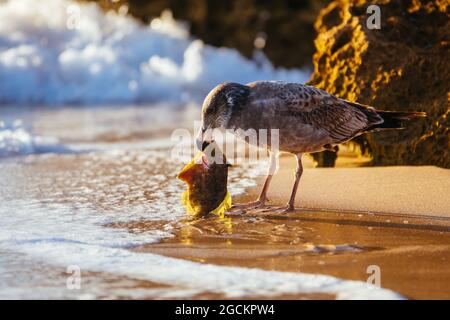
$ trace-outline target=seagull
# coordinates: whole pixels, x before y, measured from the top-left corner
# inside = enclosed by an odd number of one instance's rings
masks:
[[[331,150],[337,151],[337,145],[348,141],[364,133],[388,129],[402,129],[405,122],[415,118],[426,117],[426,112],[396,112],[377,110],[373,107],[341,99],[325,91],[309,85],[278,81],[256,81],[245,85],[236,83],[222,83],[211,90],[204,100],[202,107],[202,125],[197,137],[197,147],[203,151],[213,140],[213,129],[231,129],[235,132],[245,132],[250,129],[257,133],[262,129],[270,130],[277,129],[279,138],[278,145],[279,151],[295,155],[297,162],[295,173],[295,180],[289,200],[286,205],[280,208],[280,212],[289,212],[294,210],[295,197],[303,171],[302,160],[302,154]],[[277,152],[269,152],[270,156],[269,169],[263,186],[259,196],[255,202],[235,206],[239,208],[262,208],[266,207],[268,189],[273,175],[276,170],[276,160]],[[254,142],[261,139],[248,139]],[[270,140],[266,147],[272,146]]]

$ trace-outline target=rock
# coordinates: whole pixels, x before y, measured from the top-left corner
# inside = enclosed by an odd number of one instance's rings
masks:
[[[370,105],[383,110],[412,111],[427,111],[428,119],[411,121],[405,130],[379,132],[370,134],[357,138],[356,142],[369,152],[373,158],[373,165],[434,165],[450,168],[450,110],[449,106],[450,90],[450,23],[447,0],[428,1],[424,0],[353,0],[335,0],[321,11],[315,24],[318,35],[315,41],[316,51],[313,58],[314,74],[310,83],[342,98]],[[366,22],[370,14],[366,10],[370,4],[377,4],[381,10],[381,29],[368,29]]]

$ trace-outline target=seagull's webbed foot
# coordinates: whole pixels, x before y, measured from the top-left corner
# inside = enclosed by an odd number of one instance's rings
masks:
[[[285,213],[290,213],[295,211],[295,207],[292,205],[289,204],[279,209],[278,213],[287,214]]]
[[[233,205],[230,210],[241,209],[239,210],[252,209],[265,208],[266,206],[265,201],[266,203],[266,200],[260,199],[257,200],[252,202],[240,204]]]
[[[261,211],[264,212],[269,212],[279,214],[285,214],[290,213],[295,211],[295,207],[293,205],[287,204],[287,205],[279,207],[269,207]]]

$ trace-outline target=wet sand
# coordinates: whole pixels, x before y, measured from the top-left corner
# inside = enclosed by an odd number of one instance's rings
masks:
[[[407,224],[402,216],[387,216],[297,211],[289,215],[256,214],[234,217],[225,222],[217,219],[206,219],[188,223],[177,230],[175,238],[165,240],[161,243],[141,247],[135,250],[155,253],[205,263],[233,266],[252,267],[272,270],[327,274],[346,279],[365,281],[370,275],[367,271],[368,266],[380,266],[382,287],[391,289],[409,298],[418,299],[450,298],[450,272],[448,266],[450,259],[450,222],[445,220],[409,219]],[[139,227],[146,228],[144,223]]]
[[[152,206],[151,177],[177,169],[166,165],[156,168],[154,162],[149,162],[147,153],[122,151],[118,153],[101,156],[95,154],[30,157],[25,163],[3,163],[3,189],[5,200],[30,198],[27,209],[30,214],[41,207],[47,212],[47,219],[42,227],[52,223],[51,216],[60,214],[59,207],[53,209],[46,204],[59,204],[74,207],[74,214],[83,209],[126,215],[135,210],[139,218],[134,222],[127,221],[104,224],[108,228],[126,228],[132,233],[146,233],[167,229],[175,235],[158,242],[128,249],[142,253],[148,252],[202,263],[328,275],[344,279],[364,281],[371,275],[367,273],[368,266],[379,266],[381,273],[381,286],[395,291],[408,298],[417,299],[441,298],[450,299],[450,219],[445,212],[439,215],[408,213],[408,207],[403,203],[405,212],[383,212],[384,207],[379,207],[377,212],[359,212],[353,208],[354,203],[346,203],[341,199],[331,199],[341,193],[323,188],[321,198],[310,191],[311,185],[306,183],[299,191],[299,203],[325,200],[345,207],[334,211],[324,206],[323,210],[302,208],[291,214],[281,214],[251,210],[244,214],[230,214],[223,221],[213,217],[196,221],[175,219],[167,220],[150,218],[149,211],[154,210]],[[34,261],[25,263],[12,257],[13,265],[6,267],[17,272],[7,287],[18,292],[16,298],[25,292],[43,297],[63,298],[162,299],[166,298],[225,299],[226,294],[205,292],[187,296],[182,295],[190,290],[171,283],[161,283],[105,272],[83,271],[83,290],[76,292],[65,290],[66,266],[37,265]],[[294,163],[291,158],[282,158],[282,168],[274,179],[269,195],[274,205],[282,204],[288,198]],[[312,294],[287,294],[275,296],[245,295],[244,299],[335,299],[334,294],[321,293]],[[305,175],[321,172],[328,173],[316,184],[333,183],[333,175],[339,177],[341,168],[331,169],[305,169]],[[445,206],[446,197],[430,188],[428,195],[421,189],[421,196],[430,196],[428,204],[431,208]],[[349,157],[340,160],[339,166],[346,168],[363,164],[362,158]],[[246,194],[235,198],[235,202],[254,200],[260,187],[247,189]],[[181,190],[174,188],[170,200],[175,208]],[[402,190],[393,185],[394,176],[389,179],[391,196]],[[444,187],[438,178],[431,182],[439,191]],[[412,193],[409,205],[414,209],[418,196]],[[383,168],[353,168],[362,172],[383,169]],[[427,167],[415,169],[437,172],[441,169]],[[306,159],[306,167],[311,168],[312,162]],[[23,290],[24,285],[36,290]],[[379,204],[371,203],[373,209]],[[368,188],[374,187],[367,181]],[[155,186],[161,188],[161,182]]]
[[[395,197],[397,192],[404,190],[404,179],[394,185],[390,183],[399,177],[385,177],[392,193],[370,212],[355,210],[352,204],[335,201],[341,210],[332,210],[326,207],[322,210],[301,208],[290,214],[278,214],[273,211],[249,210],[245,214],[231,213],[223,220],[212,217],[195,221],[185,221],[176,228],[174,237],[157,244],[142,246],[134,250],[141,252],[150,252],[205,263],[266,269],[270,270],[326,274],[345,279],[366,281],[378,266],[381,274],[381,287],[391,289],[410,299],[450,299],[450,216],[445,209],[447,199],[430,189],[429,210],[420,215],[422,208],[416,205],[423,195],[421,190],[409,191],[410,203],[390,203],[389,197]],[[294,166],[293,161],[285,157],[280,161],[284,168],[276,174],[269,196],[273,205],[281,205],[289,195],[290,190],[291,170]],[[417,180],[411,181],[410,190],[414,190],[414,185],[421,182],[421,178],[415,173],[425,169],[433,175],[433,171],[446,175],[449,171],[429,167],[411,169],[407,174],[416,175]],[[340,169],[317,169],[305,170],[306,174],[314,172],[314,178],[327,179],[320,171],[341,176]],[[234,200],[239,203],[251,200],[258,196],[258,188],[250,188],[246,194]],[[301,296],[278,297],[293,299],[304,298],[332,299],[333,295]],[[127,227],[137,230],[144,230],[152,225],[141,222]],[[397,171],[393,168],[365,168],[360,172],[382,170]],[[372,202],[373,194],[356,200]],[[360,160],[350,158],[343,162],[345,167],[352,160],[357,165]],[[434,180],[436,189],[444,187],[438,180]],[[334,189],[323,189],[324,198]],[[402,208],[396,212],[385,212],[392,208]],[[368,181],[368,189],[377,189]],[[350,176],[349,178],[357,181],[360,177]],[[318,180],[318,186],[328,183]],[[381,183],[379,192],[384,193]],[[350,188],[343,183],[342,188]],[[307,189],[308,182],[302,188]],[[302,204],[301,195],[298,204]]]
[[[336,169],[315,169],[310,158],[305,159],[305,171],[298,195],[299,210],[288,215],[251,210],[244,214],[234,214],[221,221],[213,217],[197,221],[179,220],[185,213],[178,200],[184,186],[174,178],[182,163],[169,162],[167,149],[146,149],[138,143],[124,149],[117,143],[100,147],[96,152],[31,155],[19,160],[7,159],[1,163],[0,195],[3,200],[3,233],[9,235],[7,264],[0,265],[7,280],[3,297],[46,298],[131,299],[135,298],[156,299],[174,298],[215,299],[227,298],[226,293],[212,293],[201,286],[185,286],[175,281],[179,275],[189,277],[189,270],[181,266],[171,280],[161,281],[151,276],[138,277],[128,271],[136,265],[135,260],[116,260],[114,256],[83,270],[83,290],[75,292],[66,289],[66,264],[77,252],[77,242],[86,243],[93,256],[83,262],[97,261],[106,241],[111,246],[124,245],[122,255],[132,251],[143,253],[149,252],[203,263],[330,275],[364,282],[369,276],[367,268],[374,265],[381,268],[381,287],[391,289],[409,298],[450,298],[450,274],[448,266],[450,255],[449,171],[432,167],[354,168],[365,165],[367,161],[343,150]],[[274,178],[269,195],[273,205],[283,204],[289,196],[293,174],[294,160],[290,157],[282,157],[282,168]],[[335,295],[323,290],[318,294],[242,295],[246,299],[334,299]],[[59,262],[34,261],[35,251],[55,244],[64,258]],[[241,190],[248,186],[245,167],[234,167],[228,186]],[[234,202],[243,202],[255,199],[260,187],[251,188]],[[17,243],[26,245],[25,253],[34,253],[29,257],[15,254]],[[158,266],[157,259],[138,267],[146,271]],[[127,231],[142,234],[137,246]],[[152,239],[160,243],[142,245]],[[109,268],[113,260],[115,269]],[[258,186],[264,178],[259,177]]]

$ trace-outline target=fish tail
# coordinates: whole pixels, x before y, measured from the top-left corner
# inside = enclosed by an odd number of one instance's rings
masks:
[[[217,215],[222,218],[224,217],[226,211],[231,208],[232,204],[232,199],[230,194],[227,190],[227,193],[224,199],[218,207],[211,212],[213,214]]]

